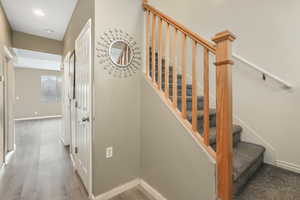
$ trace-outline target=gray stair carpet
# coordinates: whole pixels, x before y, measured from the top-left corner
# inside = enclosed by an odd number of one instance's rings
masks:
[[[241,141],[242,127],[238,125],[233,125],[233,131],[232,129],[233,139],[233,148],[234,152],[233,157],[233,171],[234,193],[236,196],[241,191],[248,182],[256,173],[260,169],[263,164],[265,148],[262,146],[250,143],[245,142]],[[212,148],[216,149],[216,109],[210,109],[210,136],[209,141]],[[203,132],[203,96],[197,96],[197,110],[198,130],[201,135]],[[192,119],[192,85],[187,83],[186,87],[187,103],[186,103],[188,119],[191,123]],[[181,110],[182,104],[181,96],[182,94],[182,77],[179,73],[177,76],[177,88],[178,98],[177,96],[178,109]],[[169,79],[168,83],[169,87],[169,98],[173,100],[172,93],[172,89],[173,74],[172,76],[173,69],[171,65],[169,68]],[[161,60],[162,64],[161,75],[160,80],[162,80],[162,88],[164,91],[165,81],[165,71],[164,60]],[[155,72],[155,77],[158,81],[158,57],[156,53]],[[150,50],[150,70],[152,63],[151,47]],[[152,75],[150,71],[150,78]]]

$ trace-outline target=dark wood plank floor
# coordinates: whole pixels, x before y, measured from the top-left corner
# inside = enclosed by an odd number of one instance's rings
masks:
[[[87,200],[88,198],[83,186],[82,185],[77,176],[73,171],[71,161],[68,154],[68,150],[64,147],[59,139],[59,134],[61,130],[61,119],[52,119],[50,120],[40,120],[16,122],[16,150],[7,166],[0,171],[0,199],[7,200]]]

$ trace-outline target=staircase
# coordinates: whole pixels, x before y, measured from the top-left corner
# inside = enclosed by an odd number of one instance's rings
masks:
[[[209,154],[216,160],[217,166],[217,195],[220,200],[231,200],[234,195],[238,194],[263,164],[265,148],[262,146],[246,142],[241,140],[242,127],[232,123],[232,93],[231,68],[233,64],[231,60],[231,44],[235,38],[231,33],[227,31],[217,34],[213,39],[214,43],[207,41],[178,23],[173,19],[167,16],[151,6],[145,1],[143,5],[146,15],[146,77],[149,81],[165,99],[165,101],[175,112],[186,127],[206,149]],[[210,97],[209,84],[210,77],[209,72],[210,68],[215,66],[209,66],[210,55],[215,56],[216,73],[216,109],[211,108],[209,101]],[[197,94],[198,77],[197,70],[200,66],[197,62],[197,50],[199,46],[203,48],[203,84],[204,91],[202,96]],[[191,83],[187,83],[187,39],[192,41],[192,51],[190,56],[192,60]]]
[[[233,125],[232,133],[233,139],[233,176],[234,188],[233,193],[236,194],[246,185],[248,181],[256,172],[261,166],[263,164],[265,148],[262,146],[250,143],[245,142],[241,141],[242,127],[238,125]],[[216,139],[217,135],[216,132],[216,109],[210,109],[209,113],[210,123],[209,145],[216,151],[217,140]],[[203,96],[197,96],[197,109],[198,131],[203,137],[204,109],[204,105]],[[186,88],[187,103],[186,101],[188,121],[192,124],[192,85],[187,83]],[[182,106],[181,96],[182,94],[182,75],[178,73],[177,78],[177,88],[178,94],[177,101],[178,109],[181,110]],[[162,72],[161,76],[162,84],[162,88],[165,88],[165,61],[161,59],[162,65]],[[169,76],[169,88],[173,87],[172,82],[173,84],[173,68],[171,65],[169,68],[169,72],[171,72]],[[158,54],[155,52],[156,58],[155,75],[157,81],[158,79]],[[173,99],[172,92],[174,90],[169,90],[169,97],[171,101]],[[150,47],[150,61],[150,66],[152,66],[152,51]],[[150,71],[150,77],[152,77],[152,73]]]

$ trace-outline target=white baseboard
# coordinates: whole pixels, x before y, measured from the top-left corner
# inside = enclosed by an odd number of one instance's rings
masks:
[[[125,184],[115,188],[111,190],[96,197],[92,197],[93,200],[108,200],[124,192],[134,188],[138,186],[140,183],[140,179],[135,179]]]
[[[33,117],[19,118],[13,119],[16,121],[23,121],[32,120],[47,119],[62,118],[62,115],[55,115],[53,116],[43,116]]]
[[[140,186],[144,189],[156,200],[167,200],[166,198],[151,186],[148,183],[141,179],[140,182]]]
[[[107,192],[95,197],[92,194],[91,200],[108,200],[122,193],[134,188],[138,186],[140,186],[147,192],[156,200],[168,200],[164,197],[156,190],[146,182],[143,180],[138,178],[136,179],[131,181],[125,184],[115,188]]]
[[[292,163],[290,163],[283,161],[277,160],[276,163],[278,167],[288,170],[293,172],[298,173],[300,174],[300,166]]]

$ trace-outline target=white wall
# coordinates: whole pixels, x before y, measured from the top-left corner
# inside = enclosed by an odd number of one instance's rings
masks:
[[[266,162],[272,162],[279,161],[280,166],[300,171],[299,145],[300,137],[300,114],[299,109],[300,91],[299,87],[300,83],[300,60],[298,59],[300,38],[299,19],[300,2],[295,0],[283,1],[276,1],[268,0],[262,1],[256,0],[250,1],[228,0],[166,0],[160,1],[154,0],[150,0],[150,4],[157,8],[206,38],[209,39],[219,32],[228,29],[237,35],[237,39],[234,43],[234,52],[268,71],[293,84],[294,86],[293,90],[289,91],[282,89],[279,85],[272,81],[263,82],[260,75],[250,69],[243,63],[236,61],[233,72],[234,102],[234,112],[236,116],[236,121],[244,127],[243,139],[263,144],[267,147],[267,155]]]

